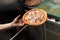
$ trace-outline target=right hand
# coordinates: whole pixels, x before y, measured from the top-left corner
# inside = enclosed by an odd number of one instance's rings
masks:
[[[17,27],[25,25],[24,24],[24,23],[21,19],[17,19],[21,16],[19,15],[13,20],[12,25]]]

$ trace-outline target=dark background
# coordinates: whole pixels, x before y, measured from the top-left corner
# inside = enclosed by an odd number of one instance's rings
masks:
[[[31,27],[29,26],[21,32],[18,36],[13,39],[16,40],[60,40],[60,35],[58,35],[58,34],[60,31],[59,32],[60,28],[60,25],[56,24],[52,22],[47,21],[47,22],[40,26],[36,27]],[[20,19],[22,17],[25,12],[24,10],[27,9],[28,11],[28,8],[26,7],[24,7],[24,0],[14,0],[16,1],[12,0],[13,1],[15,2],[13,3],[5,4],[7,3],[3,0],[1,0],[0,1],[0,24],[8,23],[12,21],[13,21],[14,18],[20,14],[21,15]],[[13,28],[5,30],[1,30],[0,33],[0,40],[10,40],[11,37],[21,29],[20,27],[18,28]],[[57,34],[53,33],[56,32]],[[1,1],[2,1],[4,2],[2,3]],[[6,0],[9,1],[10,1],[10,0]],[[46,29],[45,30],[45,28],[46,28]],[[52,32],[51,33],[51,31],[52,31]]]
[[[9,4],[6,4],[6,2],[4,0],[0,0],[0,24],[8,23],[14,20],[13,20],[15,17],[18,16],[20,13],[21,17],[20,18],[23,16],[24,13],[26,12],[24,11],[26,9],[26,7],[25,8],[23,4],[24,4],[24,0],[18,0],[18,1],[17,0],[11,0],[14,1],[14,3],[9,3]],[[43,27],[37,27],[37,28],[34,28],[34,27],[31,28],[31,27],[28,26],[27,28],[22,31],[16,38],[14,38],[14,40],[37,40],[37,39],[40,40],[41,39],[41,40],[44,40],[44,37],[43,37]],[[20,30],[20,27],[19,28],[11,28],[12,29],[2,30],[0,31],[0,40],[10,40],[11,37]],[[38,35],[37,35],[37,31],[39,32],[40,31],[40,33],[38,33]],[[10,1],[10,0],[7,0],[7,1]],[[39,38],[38,38],[38,35],[39,35]],[[38,28],[40,28],[38,29]],[[32,30],[32,29],[34,29]],[[30,31],[32,31],[30,32]],[[1,1],[2,1],[2,2]],[[3,3],[2,2],[3,2]],[[27,8],[28,9],[28,8]]]

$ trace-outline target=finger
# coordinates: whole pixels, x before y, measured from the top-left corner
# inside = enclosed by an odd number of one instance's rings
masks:
[[[24,26],[24,22],[23,24],[17,24],[15,25],[19,27],[20,26]]]
[[[23,23],[21,24],[19,24],[19,26],[23,26],[25,24]]]
[[[19,15],[15,18],[17,19],[21,16]]]
[[[21,16],[19,15],[14,19],[16,20]]]
[[[21,16],[19,14],[14,20],[14,22],[18,20],[17,19]]]
[[[14,24],[15,28],[16,27],[24,26],[24,22],[23,24]]]

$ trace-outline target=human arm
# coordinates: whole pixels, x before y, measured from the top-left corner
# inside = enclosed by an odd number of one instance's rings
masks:
[[[19,14],[12,22],[4,24],[0,24],[0,30],[6,29],[14,27],[23,26],[25,24],[21,21],[23,20],[17,19],[21,16]]]

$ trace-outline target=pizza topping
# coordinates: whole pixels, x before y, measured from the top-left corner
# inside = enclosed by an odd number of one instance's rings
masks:
[[[29,21],[30,21],[31,24],[36,22],[38,19],[39,17],[40,19],[44,16],[40,13],[38,12],[40,11],[33,11],[32,13],[31,11],[25,19]]]

